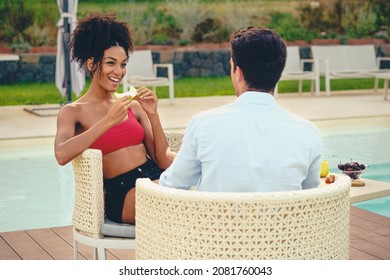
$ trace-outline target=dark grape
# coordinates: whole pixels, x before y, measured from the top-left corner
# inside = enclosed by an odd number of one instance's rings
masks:
[[[362,172],[363,169],[364,171],[366,167],[367,166],[358,162],[348,162],[344,164],[338,164],[338,169],[347,175],[353,180],[357,180]]]

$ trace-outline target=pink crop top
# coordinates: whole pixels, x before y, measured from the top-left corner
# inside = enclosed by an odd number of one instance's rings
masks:
[[[127,119],[116,125],[112,127],[107,131],[90,146],[90,148],[95,149],[101,150],[103,155],[120,149],[125,147],[137,145],[143,142],[144,135],[144,131],[142,127],[139,123],[131,110],[129,108]]]

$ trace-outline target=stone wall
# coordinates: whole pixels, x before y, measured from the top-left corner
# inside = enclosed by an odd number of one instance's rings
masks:
[[[204,51],[175,51],[173,57],[172,64],[173,62],[174,68],[175,76],[180,77],[193,77],[216,76],[223,76],[230,75],[230,49],[223,49],[222,50]]]
[[[28,82],[54,82],[55,80],[56,54],[21,54],[19,60],[20,61],[0,61],[0,83],[4,84]]]
[[[173,63],[174,67],[174,73],[176,78],[187,77],[222,76],[230,75],[230,51],[227,47],[222,49],[200,50],[153,50],[153,59],[155,63]],[[55,71],[56,55],[52,53],[44,54],[35,53],[33,54],[20,54],[20,61],[0,61],[0,84],[6,84],[24,82],[55,82]],[[390,44],[385,45],[377,45],[377,57],[390,57]],[[300,46],[300,53],[302,58],[311,58],[310,46]],[[390,61],[386,61],[381,63],[381,68],[390,68]],[[158,74],[161,75],[167,75],[162,68]]]

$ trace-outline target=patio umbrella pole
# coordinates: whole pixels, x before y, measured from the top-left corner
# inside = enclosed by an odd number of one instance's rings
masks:
[[[77,65],[71,64],[69,47],[70,35],[74,28],[76,20],[77,6],[78,0],[57,0],[58,7],[61,14],[61,18],[57,24],[58,28],[57,41],[56,72],[55,83],[57,88],[63,97],[66,97],[67,100],[62,104],[57,107],[47,107],[47,105],[39,106],[35,108],[28,107],[23,109],[39,116],[54,116],[58,114],[58,110],[64,105],[72,102],[72,90],[78,98],[85,85],[85,73],[83,70],[77,69]]]
[[[68,16],[64,16],[63,20],[64,26],[64,31],[62,35],[64,51],[65,65],[65,74],[64,85],[66,89],[67,100],[65,104],[72,102],[71,90],[71,86],[70,59],[68,43],[69,42],[70,32],[69,20]],[[29,112],[38,116],[44,116],[57,115],[58,111],[62,106],[51,107],[53,106],[47,107],[45,104],[44,106],[32,107],[29,106],[24,108],[25,111]],[[68,0],[63,0],[63,11],[66,15],[69,9]],[[39,111],[44,111],[42,112]]]
[[[63,19],[64,23],[64,27],[63,40],[64,46],[65,66],[65,79],[66,87],[67,103],[68,103],[72,102],[71,89],[71,82],[70,63],[69,46],[68,46],[70,35],[69,19],[66,15]],[[64,13],[67,14],[68,12],[68,0],[64,0],[63,7]]]

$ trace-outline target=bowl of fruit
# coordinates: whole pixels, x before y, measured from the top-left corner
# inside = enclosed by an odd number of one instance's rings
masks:
[[[357,162],[349,162],[342,164],[338,164],[338,169],[344,174],[348,176],[354,181],[359,180],[362,174],[366,168],[367,166],[364,164]]]

